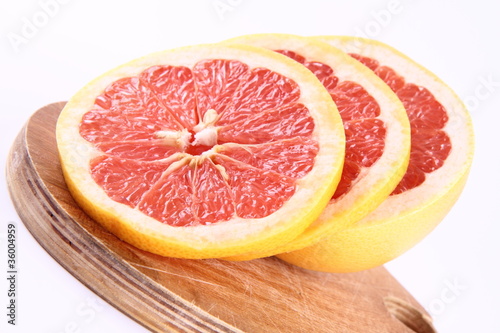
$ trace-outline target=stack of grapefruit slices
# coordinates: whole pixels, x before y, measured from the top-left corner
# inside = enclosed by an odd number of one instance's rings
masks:
[[[230,260],[246,260],[276,255],[283,260],[305,268],[331,272],[357,271],[380,265],[398,256],[422,239],[441,221],[457,199],[465,183],[472,159],[473,149],[472,125],[466,110],[454,93],[433,74],[389,46],[367,39],[328,36],[306,37],[278,34],[245,36],[215,44],[191,46],[152,54],[115,68],[88,84],[69,100],[57,122],[57,143],[64,175],[70,191],[83,210],[119,238],[143,250],[165,256],[194,259],[219,258]]]

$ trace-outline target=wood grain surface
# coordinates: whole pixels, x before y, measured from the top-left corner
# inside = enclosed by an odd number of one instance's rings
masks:
[[[7,180],[11,196],[20,217],[27,228],[47,252],[76,278],[106,301],[151,331],[162,332],[364,332],[424,333],[434,332],[429,316],[408,292],[382,267],[354,274],[331,274],[305,270],[285,263],[275,258],[260,259],[247,262],[228,262],[220,260],[185,260],[161,257],[142,251],[119,240],[82,212],[73,200],[66,187],[59,164],[55,139],[55,124],[64,102],[44,106],[32,116],[17,138],[11,150],[7,167]]]

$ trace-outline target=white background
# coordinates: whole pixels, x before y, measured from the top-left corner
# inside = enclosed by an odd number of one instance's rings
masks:
[[[187,1],[151,0],[134,1],[32,0],[0,0],[0,164],[5,165],[9,147],[23,125],[34,111],[51,102],[66,100],[88,81],[112,67],[151,52],[190,44],[215,42],[242,34],[262,32],[283,32],[304,35],[331,34],[365,35],[391,44],[434,72],[450,85],[469,106],[476,132],[476,155],[469,181],[460,199],[451,212],[432,234],[414,248],[386,266],[433,316],[438,331],[447,333],[500,332],[500,277],[499,262],[500,212],[499,104],[500,88],[499,6],[492,1],[379,0],[375,1],[291,1],[221,0]],[[0,190],[0,268],[6,273],[6,232],[9,221],[17,224],[19,259],[17,327],[6,325],[7,285],[4,272],[0,275],[0,332],[143,332],[143,328],[100,299],[63,269],[41,248],[24,227],[10,201],[5,179],[2,175]],[[34,31],[25,27],[30,24],[38,25]],[[53,3],[48,8],[42,3]]]

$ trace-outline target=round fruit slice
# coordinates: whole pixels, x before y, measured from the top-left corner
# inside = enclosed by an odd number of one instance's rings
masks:
[[[118,237],[144,250],[166,256],[186,258],[213,258],[275,247],[294,238],[319,216],[334,191],[339,180],[344,156],[345,139],[341,119],[329,95],[315,76],[302,66],[284,56],[263,49],[241,45],[201,45],[166,51],[144,57],[114,69],[88,84],[70,100],[60,115],[57,126],[57,141],[64,174],[71,193],[84,210]]]
[[[441,221],[457,200],[464,186],[471,165],[473,153],[473,128],[468,113],[463,104],[450,88],[433,74],[396,50],[380,42],[365,39],[348,37],[321,37],[317,39],[326,42],[347,52],[370,68],[394,90],[405,106],[411,123],[412,139],[410,162],[407,172],[390,197],[374,211],[351,227],[327,238],[310,247],[291,253],[279,255],[281,259],[305,268],[331,272],[349,272],[362,270],[381,265],[405,252],[428,234]]]
[[[240,37],[229,41],[267,48],[288,56],[305,66],[316,75],[326,88],[337,106],[343,121],[346,135],[346,156],[341,180],[337,189],[321,216],[293,241],[270,251],[248,254],[235,258],[226,258],[232,260],[246,260],[296,250],[312,244],[329,233],[333,233],[357,221],[381,204],[393,190],[403,176],[408,164],[410,147],[410,126],[404,107],[397,97],[386,84],[371,71],[341,51],[327,44],[303,37],[281,34],[259,34]]]

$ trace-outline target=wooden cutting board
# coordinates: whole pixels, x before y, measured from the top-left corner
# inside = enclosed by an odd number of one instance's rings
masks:
[[[128,316],[152,331],[163,332],[360,332],[428,333],[434,332],[429,315],[401,285],[382,267],[354,274],[330,274],[306,270],[290,265],[275,258],[260,259],[247,262],[228,262],[220,260],[185,260],[161,257],[142,251],[119,240],[81,211],[68,192],[60,168],[55,139],[55,126],[57,118],[65,103],[61,102],[43,107],[32,116],[17,138],[11,150],[7,167],[7,176],[10,193],[21,220],[34,237],[53,258],[87,287]]]

